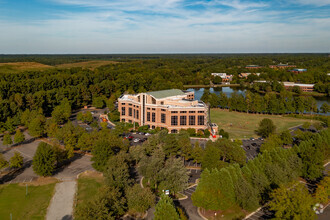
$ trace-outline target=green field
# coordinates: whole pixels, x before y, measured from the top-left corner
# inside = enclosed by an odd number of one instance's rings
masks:
[[[278,133],[292,127],[303,124],[305,122],[316,122],[310,120],[287,117],[284,117],[280,115],[273,115],[251,114],[235,112],[230,112],[226,110],[216,109],[211,109],[211,121],[218,124],[219,128],[224,130],[229,133],[230,138],[236,139],[237,138],[241,139],[244,138],[257,137],[254,131],[256,130],[260,121],[264,118],[268,118],[272,120],[276,126]]]
[[[98,190],[104,183],[103,177],[98,174],[93,174],[95,173],[87,175],[85,174],[81,175],[78,180],[78,189],[76,201],[76,209],[85,202],[92,198],[97,194]]]
[[[55,183],[50,184],[37,186],[28,186],[28,194],[26,197],[26,186],[21,186],[18,184],[12,184],[4,185],[0,186],[0,219],[10,219],[10,212],[12,215],[12,219],[45,219],[45,217],[49,203],[53,195],[54,191]]]

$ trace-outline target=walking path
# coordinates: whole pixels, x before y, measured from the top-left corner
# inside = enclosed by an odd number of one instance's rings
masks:
[[[55,187],[55,193],[48,208],[46,219],[47,220],[69,220],[73,219],[73,206],[76,189],[76,182],[75,180],[73,181],[68,181],[57,183]]]

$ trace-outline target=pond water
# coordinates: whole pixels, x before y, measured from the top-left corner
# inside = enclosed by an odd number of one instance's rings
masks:
[[[227,97],[230,97],[232,93],[236,91],[237,93],[242,94],[244,95],[246,90],[242,89],[239,87],[219,87],[215,88],[210,88],[210,92],[219,95],[221,91],[227,95]],[[189,88],[188,91],[194,91],[195,93],[195,98],[196,100],[200,100],[204,92],[204,88]],[[330,104],[330,97],[314,97],[315,101],[316,99],[317,107],[320,108],[324,102]],[[327,116],[329,114],[328,112]]]

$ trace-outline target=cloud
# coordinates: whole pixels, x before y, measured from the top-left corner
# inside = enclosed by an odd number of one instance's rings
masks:
[[[328,27],[330,26],[329,15],[325,12],[304,10],[304,13],[297,13],[289,7],[284,10],[275,10],[270,3],[264,3],[260,1],[226,0],[200,1],[174,0],[138,0],[114,1],[98,0],[91,1],[83,0],[52,0],[58,5],[69,5],[69,10],[65,7],[55,11],[46,19],[28,19],[23,22],[0,19],[0,43],[1,53],[124,53],[195,52],[326,52],[330,50],[329,44],[330,34]],[[76,10],[71,10],[72,5]]]
[[[295,0],[293,1],[299,4],[306,5],[324,6],[330,5],[330,0]]]

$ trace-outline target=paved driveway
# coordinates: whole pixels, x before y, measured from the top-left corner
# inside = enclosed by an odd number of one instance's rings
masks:
[[[35,152],[39,143],[40,143],[40,140],[35,140],[33,142],[15,147],[12,148],[8,150],[6,150],[2,152],[6,160],[8,160],[13,156],[15,151],[19,152],[23,157],[23,161],[24,163],[23,168],[20,169],[13,173],[11,173],[7,175],[0,178],[0,183],[8,182],[12,183],[25,182],[29,182],[34,180],[38,178],[38,175],[35,174],[32,168],[32,159]]]
[[[88,170],[95,171],[95,170],[92,166],[91,156],[83,155],[75,155],[76,158],[68,165],[66,166],[62,169],[57,170],[53,177],[57,178],[61,180],[71,180],[76,179],[76,178],[78,174]]]

